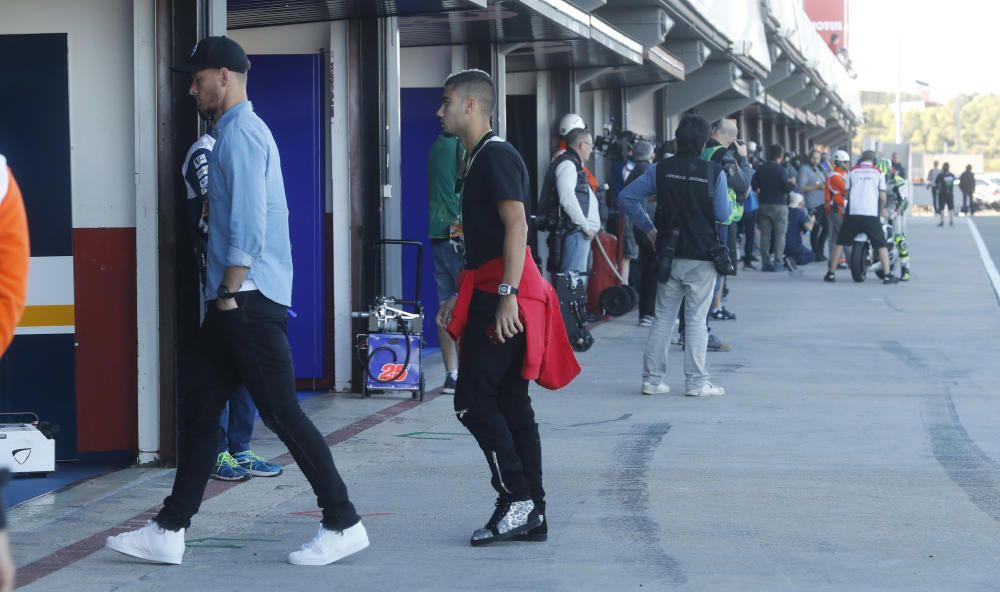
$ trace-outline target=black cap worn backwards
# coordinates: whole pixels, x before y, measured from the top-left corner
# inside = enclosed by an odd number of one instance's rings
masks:
[[[173,66],[172,70],[176,72],[189,73],[204,69],[218,69],[223,67],[235,72],[246,73],[250,67],[250,63],[244,50],[237,42],[225,36],[213,36],[202,39],[195,47],[190,55],[183,63]]]

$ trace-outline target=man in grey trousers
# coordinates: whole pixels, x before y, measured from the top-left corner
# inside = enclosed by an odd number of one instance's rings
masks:
[[[669,347],[674,321],[684,299],[686,325],[685,394],[689,396],[716,396],[725,394],[725,389],[710,382],[706,362],[708,335],[705,319],[710,305],[717,276],[710,250],[719,244],[715,223],[727,221],[731,214],[725,173],[718,164],[699,158],[709,137],[709,123],[698,116],[685,116],[676,131],[677,154],[652,166],[619,194],[619,204],[640,231],[645,232],[656,248],[659,272],[663,270],[664,256],[673,247],[674,253],[668,282],[659,277],[656,301],[656,317],[651,328],[644,356],[642,393],[648,395],[670,393],[670,388],[665,380]],[[650,194],[658,195],[655,226],[641,205]]]
[[[781,269],[788,221],[788,192],[795,188],[795,178],[788,175],[782,163],[785,157],[784,147],[776,143],[767,150],[768,161],[759,166],[751,182],[752,188],[757,192],[759,202],[758,221],[761,237],[761,246],[762,272],[771,272]]]

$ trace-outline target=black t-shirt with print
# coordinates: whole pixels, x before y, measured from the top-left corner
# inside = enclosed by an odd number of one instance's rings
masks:
[[[465,269],[475,269],[488,261],[503,255],[505,228],[498,209],[499,201],[510,200],[527,203],[530,190],[530,183],[527,168],[521,156],[512,145],[498,137],[494,136],[483,140],[476,150],[470,152],[471,166],[465,178],[462,199],[462,217],[465,245]]]

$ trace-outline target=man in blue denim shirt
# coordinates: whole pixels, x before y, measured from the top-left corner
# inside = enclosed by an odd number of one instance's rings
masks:
[[[107,539],[107,547],[125,554],[162,563],[181,564],[185,546],[184,533],[199,508],[215,458],[221,409],[233,390],[245,383],[264,421],[286,445],[316,493],[324,517],[318,534],[298,551],[290,553],[287,560],[294,565],[326,565],[368,547],[368,538],[322,436],[298,405],[290,345],[287,338],[287,307],[291,305],[292,267],[287,208],[277,147],[267,126],[254,113],[246,93],[246,79],[250,64],[242,47],[226,37],[210,37],[201,41],[179,71],[193,74],[190,90],[200,112],[217,122],[215,147],[210,157],[208,267],[205,291],[209,306],[197,345],[194,387],[180,396],[180,447],[173,489],[156,518],[143,528]]]
[[[670,388],[665,381],[668,348],[675,319],[683,301],[686,323],[685,394],[689,396],[716,396],[725,394],[725,389],[710,382],[705,359],[708,347],[707,317],[717,273],[709,252],[719,242],[716,224],[727,221],[731,214],[726,175],[717,164],[700,158],[709,137],[709,124],[700,117],[689,115],[682,118],[676,132],[677,154],[648,168],[644,174],[622,190],[618,197],[619,203],[636,227],[647,236],[659,252],[666,247],[673,227],[679,229],[671,273],[668,281],[660,281],[657,291],[656,314],[645,349],[642,394],[650,395],[670,393]],[[642,206],[646,197],[657,194],[656,227]],[[657,242],[658,229],[665,235]]]

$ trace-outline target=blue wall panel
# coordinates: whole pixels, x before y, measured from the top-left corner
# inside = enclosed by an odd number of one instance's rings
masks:
[[[326,331],[328,311],[326,307],[328,256],[326,251],[323,113],[323,81],[322,60],[319,54],[299,55],[250,55],[251,67],[248,85],[248,94],[256,112],[269,126],[279,149],[290,216],[290,229],[294,269],[292,314],[289,319],[288,330],[297,378],[323,378],[329,347]]]
[[[29,35],[0,35],[0,124],[0,153],[5,155],[23,193],[29,228],[32,257],[65,257],[73,254],[69,118],[68,39],[66,33]],[[76,372],[75,335],[69,334],[17,335],[0,362],[0,412],[36,412],[42,420],[58,424],[61,431],[56,437],[57,459],[71,459],[77,457]],[[43,282],[45,278],[34,277],[31,282]],[[61,294],[59,299],[73,296]]]
[[[433,270],[433,258],[428,232],[427,175],[427,156],[430,148],[442,130],[435,114],[441,102],[442,89],[438,88],[411,88],[401,90],[401,96],[402,208],[403,212],[402,223],[403,238],[410,240],[420,240],[425,244],[421,288],[421,299],[425,308],[424,336],[428,346],[439,346],[435,322],[438,306]],[[415,290],[414,282],[411,274],[404,274],[404,293],[406,298],[412,298]],[[404,257],[404,263],[409,260]]]

